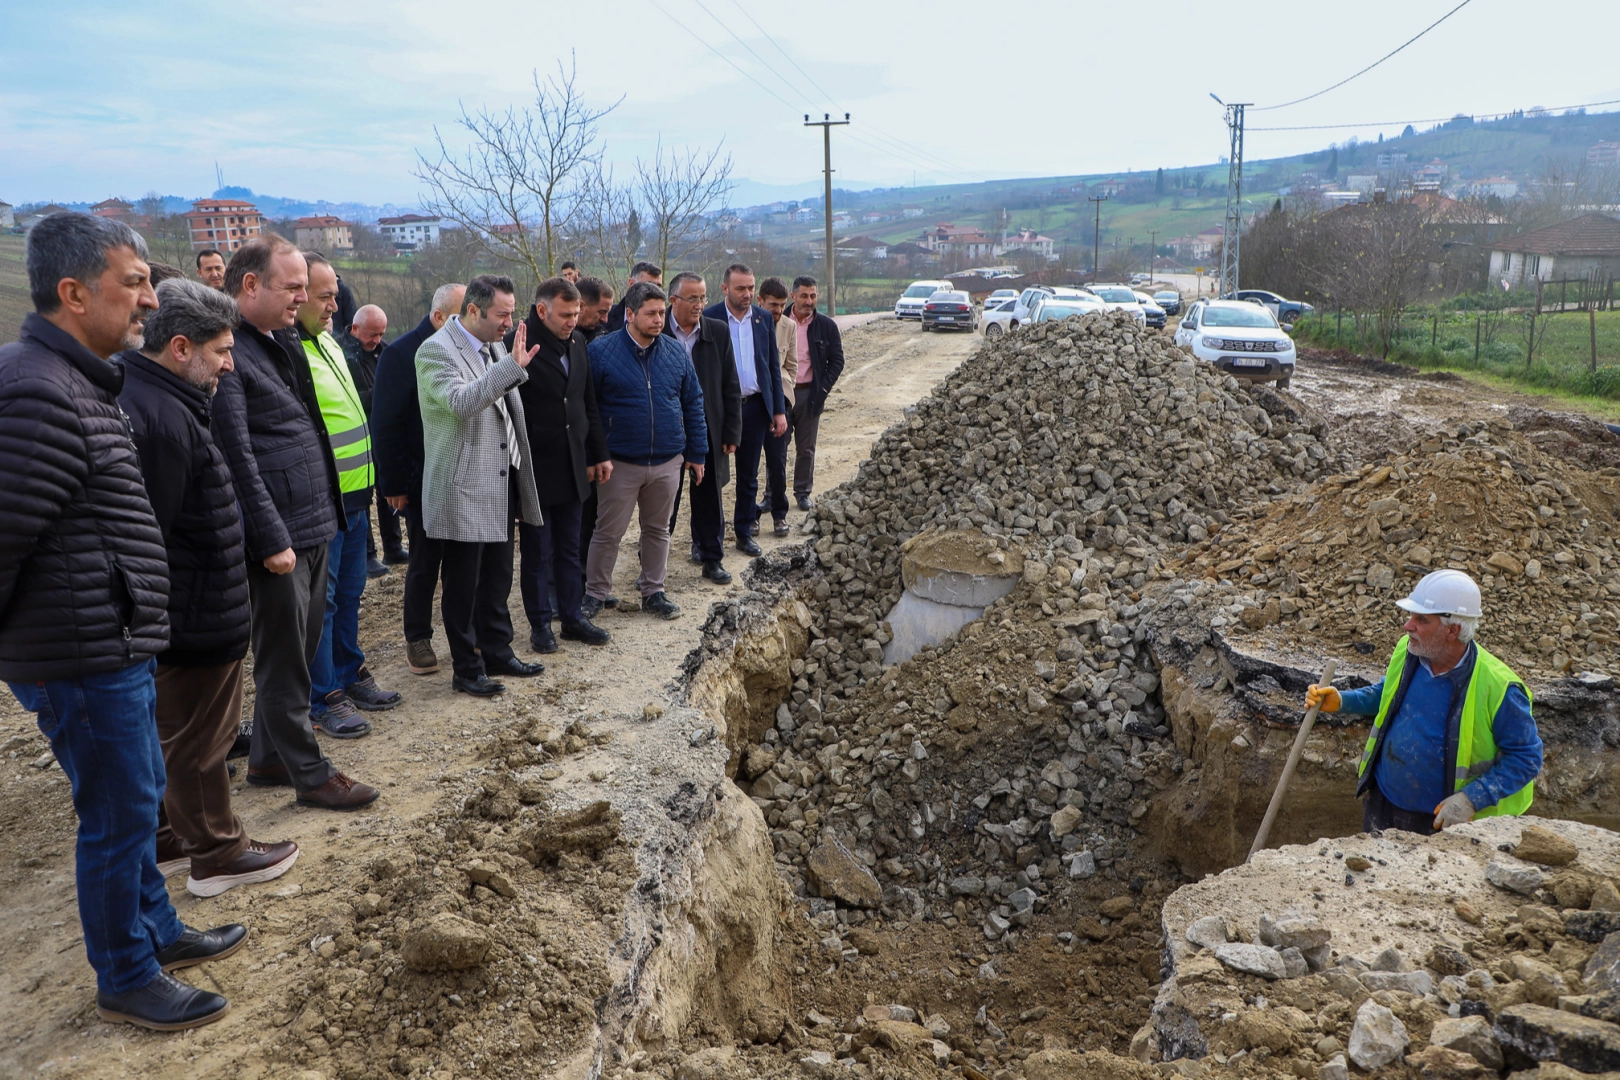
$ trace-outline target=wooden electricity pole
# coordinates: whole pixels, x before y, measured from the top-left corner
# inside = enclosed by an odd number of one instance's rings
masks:
[[[849,114],[845,112],[843,121],[832,121],[829,114],[824,113],[823,121],[811,121],[808,113],[804,115],[804,126],[822,126],[824,133],[824,173],[825,249],[828,313],[836,316],[836,283],[835,254],[833,233],[832,178],[833,171],[830,162],[830,126],[845,126],[849,124]]]
[[[1093,203],[1095,208],[1094,223],[1094,255],[1092,271],[1090,280],[1093,284],[1097,282],[1100,274],[1100,206],[1102,201],[1106,201],[1109,195],[1105,194],[1100,196],[1087,196],[1087,200]]]

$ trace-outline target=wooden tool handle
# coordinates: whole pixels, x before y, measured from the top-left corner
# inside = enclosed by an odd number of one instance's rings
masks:
[[[1320,708],[1319,703],[1306,712],[1265,815],[1249,852],[1248,859],[1264,848],[1288,787]],[[1337,660],[1329,660],[1323,670],[1320,681],[1316,685],[1329,686],[1336,672]]]

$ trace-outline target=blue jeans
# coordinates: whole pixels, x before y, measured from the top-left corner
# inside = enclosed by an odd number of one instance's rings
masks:
[[[362,510],[350,514],[344,527],[328,544],[328,582],[322,637],[311,666],[311,711],[324,711],[326,695],[356,683],[365,658],[358,641],[358,624],[360,600],[367,580],[367,554],[366,539],[370,532],[368,511]]]
[[[69,782],[79,824],[76,851],[76,885],[87,956],[102,992],[116,994],[140,988],[161,973],[155,954],[176,942],[183,930],[155,861],[158,812],[167,782],[156,720],[155,661],[149,660],[112,673],[31,683],[8,683],[23,708],[33,712]]]

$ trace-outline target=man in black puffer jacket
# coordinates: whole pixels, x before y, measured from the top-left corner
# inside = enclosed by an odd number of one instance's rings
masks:
[[[230,468],[244,526],[250,596],[256,696],[248,784],[294,787],[299,805],[350,811],[377,799],[379,792],[340,773],[320,749],[310,720],[311,664],[321,639],[328,582],[327,544],[336,533],[342,507],[337,471],[302,345],[293,327],[298,306],[307,299],[307,267],[300,251],[279,237],[257,238],[237,249],[226,271],[225,290],[237,303],[242,317],[233,348],[233,371],[221,375],[211,421],[212,433]]]
[[[170,648],[159,655],[156,677],[157,720],[168,781],[157,841],[160,870],[188,868],[187,890],[200,897],[215,896],[237,885],[271,880],[289,869],[299,854],[295,842],[266,844],[250,840],[232,806],[226,757],[238,731],[244,694],[244,659],[250,639],[250,610],[242,534],[230,472],[208,429],[211,402],[221,370],[230,370],[233,332],[240,319],[232,299],[195,281],[172,280],[158,287],[159,310],[147,320],[144,347],[120,354],[125,380],[119,399],[130,419],[147,491],[166,546],[169,571]]]
[[[123,371],[106,360],[121,348],[140,346],[144,319],[158,305],[149,283],[145,242],[126,225],[104,218],[62,212],[44,219],[29,234],[26,260],[35,312],[24,320],[18,342],[0,347],[0,469],[6,498],[0,504],[0,674],[24,708],[33,712],[67,778],[80,822],[76,882],[87,958],[97,974],[99,1015],[167,1031],[218,1020],[229,1007],[224,997],[178,982],[166,971],[225,956],[239,948],[247,932],[238,924],[200,933],[181,925],[157,867],[154,838],[166,780],[155,716],[154,657],[169,646],[168,570],[161,532],[148,500],[127,421],[117,402]]]

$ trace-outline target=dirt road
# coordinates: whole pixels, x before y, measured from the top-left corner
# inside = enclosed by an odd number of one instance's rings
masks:
[[[185,892],[183,875],[170,880],[170,891],[183,920],[199,927],[240,920],[253,930],[247,949],[227,962],[186,972],[187,979],[230,995],[234,1011],[217,1025],[180,1035],[152,1035],[95,1017],[93,974],[85,960],[74,895],[74,817],[66,778],[49,758],[46,742],[9,693],[0,694],[0,892],[7,900],[8,927],[0,946],[0,1075],[187,1077],[297,1075],[299,1070],[263,1055],[312,983],[325,980],[310,964],[324,914],[337,902],[336,880],[431,826],[446,784],[476,767],[479,742],[524,714],[563,724],[587,717],[598,738],[620,736],[614,755],[619,771],[633,771],[628,762],[656,759],[660,735],[641,722],[644,706],[668,700],[681,660],[696,645],[709,603],[740,591],[744,556],[732,550],[726,562],[740,581],[723,589],[704,581],[685,556],[688,528],[678,523],[667,590],[685,614],[671,623],[634,613],[604,611],[599,623],[615,636],[612,645],[596,651],[572,644],[545,660],[548,671],[534,681],[509,680],[505,697],[487,702],[451,693],[442,629],[435,634],[444,667],[436,677],[413,677],[407,671],[398,620],[402,574],[369,583],[362,613],[362,644],[379,682],[406,695],[396,711],[373,715],[374,734],[360,741],[323,743],[340,769],[383,788],[383,797],[368,813],[336,815],[297,809],[287,791],[235,787],[236,808],[256,839],[294,839],[303,847],[299,863],[280,880],[200,902]],[[879,318],[846,333],[847,366],[821,424],[817,488],[828,489],[851,475],[877,435],[978,345],[978,335],[921,334],[917,326]],[[617,936],[613,916],[563,898],[542,909],[558,934],[583,935],[601,945]],[[565,1069],[584,1044],[584,1027],[537,1044],[538,1060]],[[634,598],[636,558],[634,523],[619,559],[615,593]],[[611,767],[557,777],[559,783],[622,785],[636,778],[611,775]],[[517,590],[511,600],[520,656],[530,657]],[[767,549],[802,537],[762,537]],[[341,1015],[347,1028],[356,1027],[346,1000]],[[330,1025],[314,1038],[342,1040]]]

